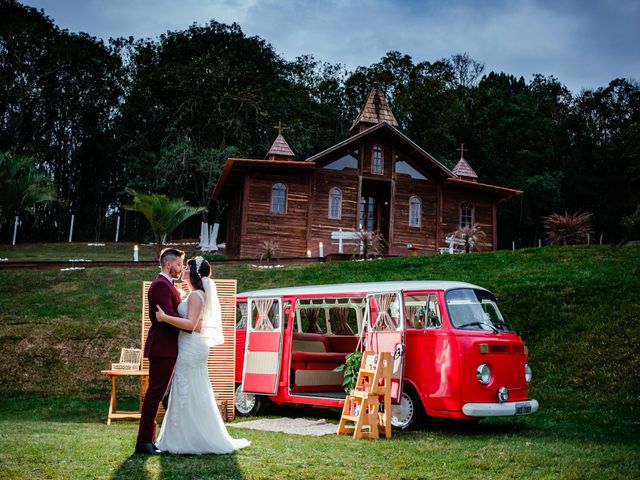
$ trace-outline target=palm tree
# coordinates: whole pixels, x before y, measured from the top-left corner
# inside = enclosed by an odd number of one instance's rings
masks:
[[[11,152],[0,152],[0,223],[9,222],[12,217],[18,215],[23,211],[33,214],[36,205],[46,202],[58,201],[57,191],[49,176],[37,169],[34,161],[31,157],[15,154]]]
[[[481,244],[481,240],[487,235],[485,233],[478,224],[474,224],[458,228],[452,235],[456,238],[463,240],[465,253],[469,253],[471,251],[478,251]]]
[[[146,194],[127,188],[127,192],[133,196],[133,203],[125,207],[126,209],[139,212],[147,219],[153,233],[156,245],[156,253],[158,257],[160,253],[162,246],[166,241],[167,237],[181,224],[186,220],[191,217],[206,210],[206,207],[191,207],[184,199],[171,199],[167,196],[162,194]]]

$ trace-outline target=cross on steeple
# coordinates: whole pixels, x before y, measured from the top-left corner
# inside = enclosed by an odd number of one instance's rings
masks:
[[[280,120],[277,125],[272,128],[274,128],[278,130],[278,134],[281,135],[283,130],[286,128],[284,125],[283,126]]]
[[[461,155],[460,158],[463,159],[464,157],[464,152],[467,151],[468,151],[468,149],[464,149],[464,143],[461,143],[461,147],[455,150],[460,151]]]

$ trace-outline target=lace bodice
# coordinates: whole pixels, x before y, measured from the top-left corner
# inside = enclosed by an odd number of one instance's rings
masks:
[[[178,315],[183,318],[187,318],[188,310],[188,301],[191,295],[195,293],[199,296],[203,303],[205,300],[204,296],[201,291],[195,290],[188,296],[178,305],[177,310]]]

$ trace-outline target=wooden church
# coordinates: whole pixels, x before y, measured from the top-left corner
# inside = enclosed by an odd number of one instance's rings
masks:
[[[513,189],[480,183],[475,172],[464,158],[464,148],[460,148],[461,157],[454,169],[450,170],[400,131],[396,120],[381,91],[374,86],[351,128],[349,138],[305,160],[298,160],[283,137],[281,128],[265,159],[228,158],[214,191],[214,199],[228,201],[226,224],[226,251],[230,258],[257,258],[263,253],[263,241],[271,239],[277,243],[279,258],[327,255],[338,253],[340,232],[371,231],[381,233],[386,240],[385,253],[391,255],[429,254],[447,246],[446,238],[462,226],[477,224],[486,235],[483,240],[485,250],[495,249],[497,245],[496,204],[522,192]],[[343,245],[343,252],[349,254],[352,250]]]

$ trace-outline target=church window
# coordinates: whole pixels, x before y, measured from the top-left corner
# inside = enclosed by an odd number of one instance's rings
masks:
[[[281,183],[277,183],[272,186],[271,193],[271,213],[286,213],[287,195],[287,186]]]
[[[372,153],[372,161],[371,172],[374,174],[383,174],[383,148],[379,145],[374,145]]]
[[[471,227],[474,222],[474,210],[473,206],[471,202],[465,201],[460,204],[460,227]]]
[[[416,196],[412,196],[410,199],[409,220],[409,226],[414,227],[421,227],[421,217],[422,203],[420,198]]]
[[[329,193],[329,206],[328,219],[341,219],[342,193],[340,189],[336,187],[332,187]]]

